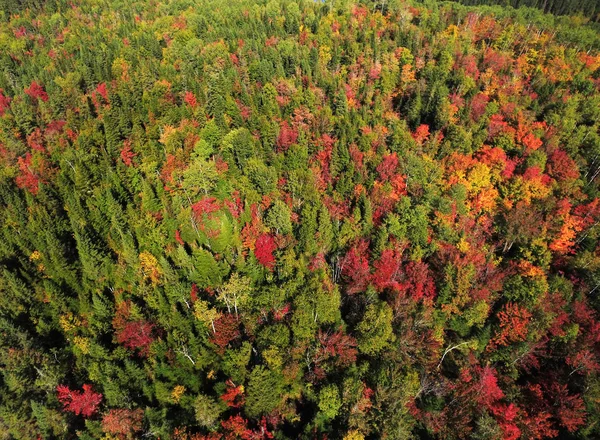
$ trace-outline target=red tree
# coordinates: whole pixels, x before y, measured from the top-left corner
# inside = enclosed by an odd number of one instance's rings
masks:
[[[184,96],[184,100],[190,107],[195,108],[197,105],[197,100],[195,96],[192,92],[186,91]]]
[[[244,388],[242,385],[236,386],[231,380],[227,380],[226,383],[227,388],[224,394],[220,396],[221,400],[222,400],[226,403],[228,407],[239,408],[244,405],[245,399],[243,394],[244,392]]]
[[[547,166],[548,174],[559,181],[563,181],[575,179],[579,178],[579,173],[578,166],[574,160],[563,150],[557,149],[550,156],[549,164]]]
[[[393,176],[396,172],[399,164],[398,158],[396,152],[384,156],[382,161],[377,167],[377,171],[379,174],[382,181],[389,181]]]
[[[153,333],[154,329],[154,325],[141,319],[134,320],[130,320],[131,303],[128,301],[124,301],[117,306],[117,310],[113,322],[113,326],[116,331],[116,337],[118,342],[127,348],[133,351],[138,350],[139,356],[146,356],[150,346],[154,340]]]
[[[418,144],[422,145],[429,137],[430,135],[429,126],[426,124],[421,124],[415,131],[413,135],[412,136]]]
[[[105,82],[103,82],[98,85],[96,89],[96,93],[97,93],[106,101],[108,101],[108,94],[107,87]]]
[[[83,392],[75,390],[70,390],[66,385],[59,385],[57,388],[57,395],[58,399],[63,405],[64,410],[86,417],[90,417],[96,412],[98,407],[102,400],[102,394],[92,392],[92,386],[88,384],[83,384]]]
[[[406,265],[405,269],[408,285],[408,292],[415,300],[419,300],[423,298],[431,298],[435,297],[435,284],[432,273],[427,264],[419,261],[418,262],[412,261]]]
[[[132,159],[136,156],[137,156],[137,154],[132,152],[131,149],[131,141],[127,140],[124,143],[122,148],[120,154],[121,159],[125,165],[129,167],[133,165]]]
[[[205,197],[193,205],[192,204],[192,209],[194,216],[197,220],[201,220],[203,214],[210,214],[219,210],[220,208],[220,204],[218,200],[214,197]]]
[[[175,230],[175,239],[181,246],[185,245],[185,243],[181,237],[181,234],[179,230],[177,230],[179,229]]]
[[[400,290],[401,286],[399,282],[400,269],[401,265],[401,254],[395,250],[389,249],[385,249],[382,253],[380,258],[374,264],[374,272],[372,276],[372,281],[374,285],[380,292],[387,288],[396,290]]]
[[[16,183],[19,188],[24,189],[28,191],[34,195],[36,195],[39,189],[39,184],[41,180],[38,174],[34,170],[32,160],[32,155],[26,152],[25,157],[19,157],[18,162],[20,173],[15,179]]]
[[[276,142],[279,150],[284,151],[297,141],[298,136],[298,132],[294,129],[290,127],[287,121],[282,121],[280,125],[280,129],[278,137]]]
[[[120,344],[133,351],[138,350],[141,356],[147,356],[150,345],[154,342],[154,337],[152,336],[154,325],[142,320],[126,323],[123,329],[117,332],[117,339]]]
[[[319,329],[318,339],[320,346],[317,353],[317,357],[323,359],[334,358],[337,365],[341,367],[347,366],[352,364],[356,361],[357,351],[356,347],[357,345],[356,340],[351,336],[344,333],[341,329],[336,332],[332,333],[320,331]]]
[[[6,110],[10,108],[10,106],[11,98],[4,95],[3,93],[4,91],[0,87],[0,116],[3,116]]]
[[[532,315],[528,310],[515,303],[507,303],[497,315],[500,322],[498,330],[489,347],[491,349],[496,345],[504,346],[514,342],[523,341],[527,335],[527,328]]]
[[[215,320],[214,323],[215,332],[210,336],[210,341],[218,347],[218,352],[223,354],[227,345],[233,340],[240,337],[239,323],[234,315],[232,314],[225,313]]]
[[[102,417],[102,430],[106,433],[123,437],[129,434],[140,431],[142,428],[143,410],[138,408],[134,410],[124,409],[112,409]]]
[[[350,249],[344,258],[341,265],[342,269],[342,275],[346,278],[347,284],[346,293],[351,295],[365,290],[369,283],[370,279],[370,275],[369,262],[367,256],[368,242],[362,241]]]
[[[48,101],[48,96],[43,87],[37,83],[38,82],[33,81],[30,86],[30,87],[25,90],[25,93],[34,99],[40,99],[45,102]]]
[[[273,252],[276,248],[275,239],[269,234],[261,234],[256,241],[254,252],[257,259],[260,264],[271,270],[274,266],[275,262],[275,257],[273,256]]]

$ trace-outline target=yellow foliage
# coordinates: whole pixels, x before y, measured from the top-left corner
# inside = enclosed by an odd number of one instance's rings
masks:
[[[326,45],[321,45],[319,49],[319,59],[322,66],[326,66],[332,58],[331,51],[330,47]]]
[[[142,252],[139,256],[141,267],[144,275],[144,279],[150,279],[153,285],[156,285],[159,281],[162,271],[159,266],[157,259],[153,255],[148,252]]]
[[[171,394],[172,400],[176,403],[178,403],[183,395],[185,393],[186,389],[185,387],[181,385],[176,385],[178,386],[175,386]]]
[[[404,64],[402,68],[401,76],[401,80],[404,85],[414,82],[416,79],[415,72],[411,64]]]
[[[478,163],[469,171],[468,176],[467,189],[474,193],[478,193],[483,189],[489,187],[491,184],[491,171],[487,164],[482,163]]]
[[[444,32],[444,34],[450,37],[456,38],[458,36],[459,32],[459,28],[455,25],[450,25]]]
[[[263,351],[262,355],[266,362],[269,367],[273,370],[279,370],[283,364],[283,360],[278,348],[273,346]]]
[[[59,324],[64,332],[68,332],[81,326],[81,321],[70,312],[59,317]]]
[[[195,318],[202,322],[206,325],[212,327],[213,322],[220,317],[220,313],[215,308],[210,308],[208,302],[201,300],[197,300],[194,304],[194,314]]]
[[[343,440],[364,440],[364,436],[360,432],[356,430],[351,430],[353,431],[349,431],[344,437]]]
[[[36,261],[40,260],[42,256],[40,252],[37,250],[36,250],[29,256],[30,261]]]
[[[459,250],[463,253],[465,253],[469,251],[470,250],[470,246],[467,240],[463,237],[462,236],[458,244],[457,245],[458,250]]]
[[[498,191],[493,187],[489,187],[482,190],[472,202],[472,206],[475,211],[491,212],[495,209],[496,205],[496,200],[498,199],[499,195]]]
[[[534,265],[530,262],[526,260],[521,260],[518,265],[521,271],[522,275],[529,277],[544,277],[545,273],[543,269],[539,267]]]
[[[79,336],[75,336],[73,340],[74,345],[83,353],[85,354],[89,354],[89,348],[90,342],[89,338],[81,337]]]

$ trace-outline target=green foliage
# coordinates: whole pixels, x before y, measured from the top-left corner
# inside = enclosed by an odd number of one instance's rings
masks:
[[[597,1],[465,0],[458,2],[403,0],[268,1],[166,0],[161,2],[0,0],[0,277],[0,439],[69,438],[94,439],[295,438],[600,438],[598,326],[600,273],[600,63]],[[92,406],[83,395],[100,401]]]

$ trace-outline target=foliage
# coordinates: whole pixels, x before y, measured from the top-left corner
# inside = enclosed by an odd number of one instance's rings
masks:
[[[0,438],[216,439],[379,438],[491,439],[600,438],[600,245],[600,38],[594,1],[399,0],[195,1],[128,2],[0,0],[0,357]],[[512,9],[506,5],[531,6],[569,16],[551,16],[531,7]]]

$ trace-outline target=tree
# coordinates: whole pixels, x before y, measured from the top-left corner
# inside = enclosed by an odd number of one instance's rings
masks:
[[[393,313],[391,308],[384,302],[368,305],[362,319],[357,327],[357,333],[358,349],[362,352],[368,355],[375,355],[388,346],[395,338],[393,332],[392,323]]]
[[[112,409],[103,415],[102,422],[102,430],[106,433],[119,436],[125,436],[128,438],[142,429],[143,410],[138,408],[134,410],[122,409]]]
[[[319,394],[319,398],[318,405],[323,417],[327,420],[335,418],[342,404],[339,396],[339,392],[338,387],[332,384],[325,387],[320,390]]]
[[[261,234],[256,241],[254,252],[257,259],[259,263],[268,269],[272,270],[275,264],[275,258],[273,254],[277,247],[274,239],[272,235],[266,234]]]
[[[234,273],[228,281],[222,287],[218,289],[219,295],[218,294],[219,299],[225,303],[230,314],[232,305],[237,317],[238,311],[238,306],[243,307],[250,298],[251,288],[251,281],[249,278],[240,276],[238,273]]]
[[[222,411],[218,404],[211,397],[200,394],[197,397],[194,403],[194,407],[196,420],[201,426],[208,428],[215,426],[222,412]]]
[[[274,229],[277,234],[288,234],[292,232],[291,212],[288,206],[280,200],[276,200],[273,205],[268,212],[266,217],[265,224],[271,228]]]
[[[368,244],[367,242],[359,242],[358,245],[350,249],[341,263],[342,274],[347,280],[348,286],[345,292],[351,295],[365,290],[369,282],[370,272],[368,259],[366,255]]]
[[[59,402],[63,404],[63,409],[66,411],[72,412],[77,415],[81,415],[87,418],[93,416],[97,411],[99,406],[102,401],[102,394],[93,392],[92,386],[89,384],[83,384],[83,391],[71,390],[68,386],[60,385],[57,388],[57,395]]]
[[[25,91],[25,93],[35,100],[40,99],[45,102],[49,99],[48,95],[42,86],[35,81],[32,81],[29,87]]]
[[[283,390],[282,378],[275,373],[260,365],[255,367],[252,371],[248,382],[246,404],[244,411],[251,417],[256,417],[262,415],[268,415],[278,407],[280,403]]]

